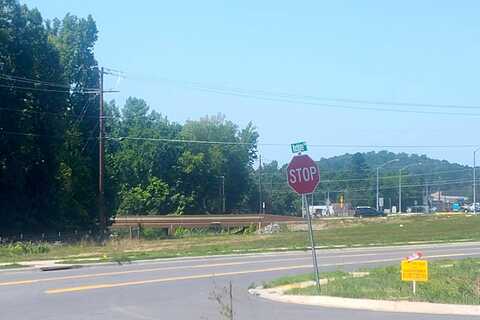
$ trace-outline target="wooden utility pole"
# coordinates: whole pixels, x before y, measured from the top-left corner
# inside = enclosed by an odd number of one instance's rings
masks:
[[[103,236],[106,229],[107,224],[105,212],[104,191],[104,126],[104,70],[103,66],[100,70],[99,81],[99,137],[98,135],[99,143],[99,163],[98,200],[99,224]]]

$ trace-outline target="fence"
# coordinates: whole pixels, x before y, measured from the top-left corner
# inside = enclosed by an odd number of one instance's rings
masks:
[[[98,241],[102,238],[101,234],[97,231],[89,230],[75,230],[67,232],[60,231],[56,232],[48,231],[50,232],[22,233],[24,232],[16,233],[0,233],[0,243],[2,244],[16,242],[48,242],[77,243],[83,241]]]

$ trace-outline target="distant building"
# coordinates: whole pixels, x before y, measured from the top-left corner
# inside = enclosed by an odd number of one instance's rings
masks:
[[[430,197],[433,206],[437,207],[437,210],[442,211],[448,211],[452,208],[452,204],[456,203],[462,205],[468,202],[469,198],[465,196],[457,195],[447,195],[440,191],[431,194]]]

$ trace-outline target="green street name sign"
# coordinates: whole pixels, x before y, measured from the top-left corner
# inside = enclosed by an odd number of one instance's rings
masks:
[[[298,153],[305,152],[307,151],[307,147],[306,142],[299,142],[297,143],[291,144],[291,147],[292,153]]]

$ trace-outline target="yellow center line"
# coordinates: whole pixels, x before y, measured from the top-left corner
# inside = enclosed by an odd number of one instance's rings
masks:
[[[101,277],[108,276],[112,276],[130,274],[145,273],[159,271],[179,270],[184,269],[194,269],[214,267],[233,266],[249,264],[265,263],[276,262],[287,262],[292,261],[305,260],[310,257],[302,257],[300,258],[278,259],[238,262],[220,263],[199,265],[187,266],[178,266],[166,267],[121,271],[110,272],[91,274],[80,275],[76,275],[60,277],[44,278],[38,279],[24,280],[5,282],[0,282],[0,286],[7,286],[28,284],[32,284],[36,283],[66,280],[70,280]]]
[[[309,259],[308,255],[303,257],[279,259],[269,259],[250,261],[231,262],[185,266],[160,267],[154,268],[120,271],[109,272],[67,276],[46,278],[34,279],[20,280],[5,282],[0,282],[0,287],[5,286],[24,285],[55,281],[70,280],[93,278],[122,275],[144,273],[160,271],[178,270],[187,269],[193,269],[215,267],[232,266],[254,264],[296,261]],[[345,255],[333,256],[329,256],[329,258],[337,258],[342,257],[346,258],[351,257],[366,256],[377,255],[372,253],[372,254]]]
[[[312,264],[307,264],[301,265],[260,269],[237,271],[218,273],[212,273],[196,275],[182,276],[164,278],[145,280],[101,284],[88,285],[55,289],[49,289],[44,292],[48,294],[53,294],[75,292],[86,291],[90,290],[111,288],[142,285],[147,284],[187,280],[202,279],[204,278],[217,277],[239,275],[255,273],[269,272],[290,270],[299,269],[312,268]],[[320,267],[345,265],[366,264],[396,261],[400,260],[397,258],[389,258],[387,259],[381,259],[362,261],[358,261],[338,263],[319,264]],[[467,256],[475,254],[480,254],[480,252],[476,252],[474,253],[468,253],[448,254],[429,256],[429,258],[451,257],[460,256]]]
[[[135,281],[115,283],[93,285],[89,285],[74,287],[59,289],[50,289],[45,291],[45,293],[50,294],[55,294],[62,293],[83,291],[96,289],[109,288],[140,285],[147,284],[173,281],[184,280],[200,279],[205,278],[238,275],[253,273],[265,272],[280,271],[303,268],[309,268],[313,267],[309,264],[305,265],[301,265],[285,267],[268,268],[264,269],[250,270],[239,271],[218,273],[213,273],[197,275],[183,276],[164,278],[148,280]]]

